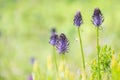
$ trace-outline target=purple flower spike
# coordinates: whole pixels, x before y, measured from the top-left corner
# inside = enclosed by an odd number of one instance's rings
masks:
[[[94,11],[92,18],[93,18],[92,22],[95,26],[99,27],[103,22],[104,21],[103,16],[99,8],[95,8]]]
[[[80,11],[76,12],[76,15],[74,17],[74,25],[78,27],[80,27],[80,26],[83,22],[82,17]]]
[[[68,52],[69,43],[67,38],[66,37],[63,33],[61,33],[58,40],[56,45],[57,49],[60,54],[65,54],[63,53]]]
[[[49,43],[54,46],[56,45],[58,39],[58,35],[56,34],[56,30],[53,28],[51,31],[51,35]]]

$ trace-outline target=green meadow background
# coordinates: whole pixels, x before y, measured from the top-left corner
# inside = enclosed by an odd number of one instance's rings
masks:
[[[102,24],[102,28],[100,31],[100,45],[102,46],[107,44],[113,48],[118,55],[120,48],[120,2],[119,0],[0,0],[0,80],[27,80],[28,75],[31,74],[32,70],[32,66],[30,63],[31,58],[33,58],[33,57],[38,60],[39,64],[39,66],[42,72],[46,72],[46,64],[48,55],[52,55],[52,47],[49,43],[50,33],[51,28],[55,27],[57,31],[58,34],[63,33],[65,33],[69,40],[70,44],[69,53],[66,54],[66,61],[72,65],[75,65],[82,68],[81,54],[80,51],[77,33],[77,29],[73,24],[73,19],[76,12],[80,10],[81,12],[84,24],[80,26],[81,30],[81,35],[83,40],[83,44],[85,52],[85,59],[87,63],[85,63],[89,66],[90,61],[97,56],[96,49],[96,29],[92,23],[91,21],[93,12],[96,7],[100,8],[101,11],[104,17],[104,23]],[[56,56],[59,58],[59,55]]]

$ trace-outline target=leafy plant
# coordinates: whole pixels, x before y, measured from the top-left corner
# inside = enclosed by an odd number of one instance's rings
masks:
[[[115,52],[110,48],[112,47],[110,47],[106,45],[101,48],[99,57],[100,59],[100,74],[103,76],[102,79],[106,78],[108,80],[111,78],[111,69],[110,64],[111,66],[112,54]],[[95,80],[99,77],[97,77],[98,67],[97,62],[98,64],[96,57],[93,61],[92,59],[91,68],[91,80]]]

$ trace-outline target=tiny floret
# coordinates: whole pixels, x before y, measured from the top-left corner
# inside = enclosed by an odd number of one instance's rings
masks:
[[[56,34],[56,30],[57,29],[53,28],[51,30],[51,35],[54,34]]]
[[[27,80],[33,80],[33,76],[31,75],[29,75]]]

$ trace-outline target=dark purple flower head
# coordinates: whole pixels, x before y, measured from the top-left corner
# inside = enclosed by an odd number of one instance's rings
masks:
[[[80,26],[83,22],[82,17],[80,11],[76,12],[76,13],[74,17],[74,25],[78,27],[80,27]]]
[[[103,22],[104,21],[103,16],[99,8],[95,8],[94,11],[92,18],[93,19],[92,22],[94,25],[99,27]]]
[[[56,34],[52,34],[50,38],[50,39],[49,43],[54,46],[56,45],[58,39],[58,35]]]
[[[55,46],[58,39],[58,34],[57,36],[56,30],[57,29],[53,28],[51,30],[51,35],[49,43],[54,46]]]
[[[67,37],[66,38],[65,34],[61,33],[58,40],[56,45],[57,49],[60,54],[65,54],[63,53],[68,52],[69,44]]]

